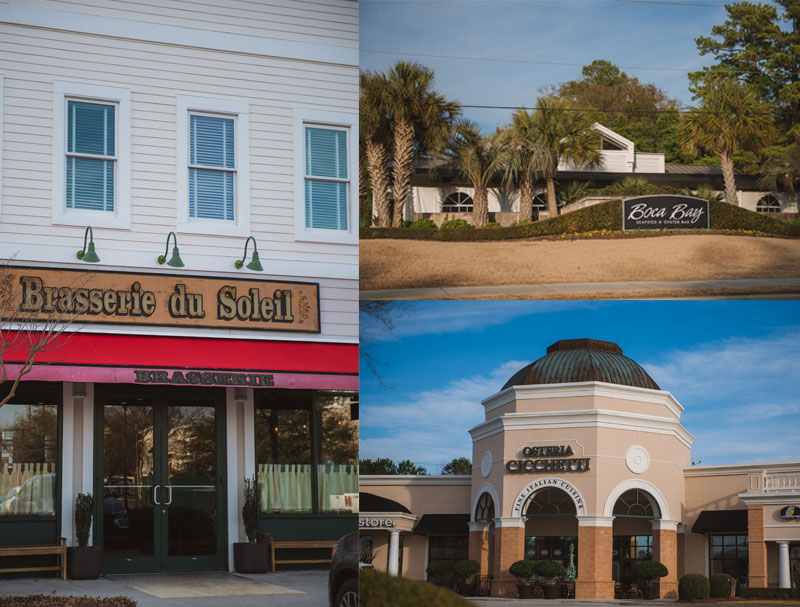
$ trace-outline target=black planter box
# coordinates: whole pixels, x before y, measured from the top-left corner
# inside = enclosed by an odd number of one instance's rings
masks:
[[[268,543],[253,544],[252,543],[234,543],[234,568],[236,572],[243,573],[268,573],[270,564],[270,552]]]
[[[67,547],[67,570],[68,576],[72,579],[80,580],[89,579],[96,579],[100,577],[101,571],[102,553],[99,547],[88,546],[84,547]]]
[[[545,599],[554,599],[558,598],[559,585],[554,584],[550,584],[546,585],[543,585],[543,591]]]
[[[658,594],[659,586],[656,584],[652,585],[645,585],[642,590],[643,590],[643,598],[646,600],[653,600],[658,598]]]
[[[533,589],[532,585],[528,584],[518,584],[517,586],[519,594],[519,599],[528,599],[532,598],[533,593]]]

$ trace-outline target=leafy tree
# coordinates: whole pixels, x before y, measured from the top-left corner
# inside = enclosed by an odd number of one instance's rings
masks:
[[[388,100],[388,84],[384,74],[365,71],[360,74],[359,132],[360,142],[361,167],[365,167],[368,174],[373,206],[377,215],[377,225],[381,227],[391,227],[389,192],[389,166],[390,124],[387,112]]]
[[[724,24],[712,27],[711,36],[701,36],[695,40],[701,55],[712,54],[717,61],[714,65],[690,74],[690,81],[696,91],[713,80],[723,77],[739,79],[754,86],[763,101],[775,103],[781,111],[781,124],[785,126],[800,123],[800,3],[795,0],[777,0],[772,4],[745,1],[726,4],[727,18]],[[783,23],[790,23],[789,29],[781,27]]]
[[[795,197],[800,191],[800,124],[790,131],[794,138],[794,142],[784,147],[771,148],[767,150],[768,157],[762,168],[763,177],[760,182],[762,186],[774,190],[784,188]]]
[[[442,474],[447,475],[472,475],[472,463],[470,459],[466,457],[459,457],[461,458],[456,458],[442,467]]]
[[[423,151],[434,152],[443,148],[447,141],[451,124],[460,111],[459,104],[447,100],[432,88],[434,77],[433,71],[419,63],[400,61],[390,69],[386,78],[386,108],[393,132],[392,189],[394,198],[393,227],[402,227],[404,205],[411,194],[411,179],[415,166],[415,160]]]
[[[477,125],[470,121],[465,120],[459,123],[454,130],[449,151],[449,161],[452,166],[469,181],[475,190],[473,201],[473,221],[475,226],[484,226],[488,221],[488,193],[490,181],[504,168],[506,153],[501,136],[497,134],[492,136],[482,135]]]
[[[733,158],[738,151],[755,147],[770,139],[773,134],[773,126],[767,105],[760,101],[754,88],[733,79],[722,78],[708,82],[697,90],[702,103],[684,117],[682,123],[682,145],[687,153],[696,154],[700,150],[716,153],[720,160],[725,187],[726,202],[737,205]]]
[[[359,462],[359,473],[367,475],[374,474],[394,475],[398,474],[396,464],[391,460],[387,458],[379,458],[374,460],[370,459],[361,459]]]
[[[599,145],[599,136],[592,128],[594,122],[586,112],[576,110],[567,100],[543,97],[537,101],[537,106],[530,116],[530,130],[532,138],[540,143],[544,150],[544,161],[542,167],[542,174],[546,182],[548,211],[552,218],[558,214],[555,190],[555,180],[557,175],[559,162],[562,158],[577,164],[582,164],[588,167],[597,167],[601,161],[598,149]]]
[[[427,470],[423,467],[419,467],[414,464],[409,460],[401,460],[397,466],[398,474],[405,475],[427,475]]]

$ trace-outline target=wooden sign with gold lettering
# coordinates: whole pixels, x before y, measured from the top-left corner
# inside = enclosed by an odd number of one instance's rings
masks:
[[[283,282],[247,279],[211,278],[140,273],[64,270],[11,267],[12,283],[18,291],[18,312],[45,320],[58,315],[73,318],[75,323],[118,323],[142,325],[181,326],[238,329],[259,329],[276,331],[320,332],[319,303],[319,287],[318,283]]]

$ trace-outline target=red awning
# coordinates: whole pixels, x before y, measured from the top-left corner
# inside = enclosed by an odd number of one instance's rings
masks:
[[[342,344],[206,338],[76,333],[61,337],[58,345],[36,357],[36,367],[25,380],[64,381],[127,382],[134,383],[134,369],[226,371],[275,374],[277,387],[341,388],[357,386],[358,362],[358,346],[354,344]],[[11,377],[25,357],[24,349],[6,352],[5,362],[10,365]],[[328,379],[321,383],[322,376]]]

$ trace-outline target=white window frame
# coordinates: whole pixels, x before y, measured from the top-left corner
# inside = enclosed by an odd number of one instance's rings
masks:
[[[92,84],[59,81],[55,81],[53,87],[53,223],[61,225],[100,227],[104,228],[131,229],[131,130],[130,89]],[[115,143],[116,147],[114,201],[114,212],[83,209],[70,209],[66,208],[67,104],[69,100],[103,103],[112,103],[116,105],[115,121],[117,129]]]
[[[249,167],[249,102],[239,100],[179,95],[177,99],[177,190],[178,202],[177,231],[183,233],[209,235],[234,236],[249,237],[251,219]],[[234,189],[234,221],[230,221],[202,218],[190,218],[189,213],[189,123],[191,114],[208,115],[234,119],[235,152]]]
[[[3,153],[3,117],[4,119],[3,111],[4,89],[4,79],[3,75],[0,75],[0,221],[2,218],[2,204],[3,200],[2,193],[3,171],[2,161]]]
[[[358,114],[319,110],[310,108],[296,107],[293,111],[294,135],[294,178],[295,200],[295,240],[303,241],[342,244],[358,244],[358,158],[356,152],[358,148]],[[305,222],[305,127],[329,128],[347,131],[348,175],[349,186],[348,191],[347,222],[348,230],[339,230],[307,228]]]

